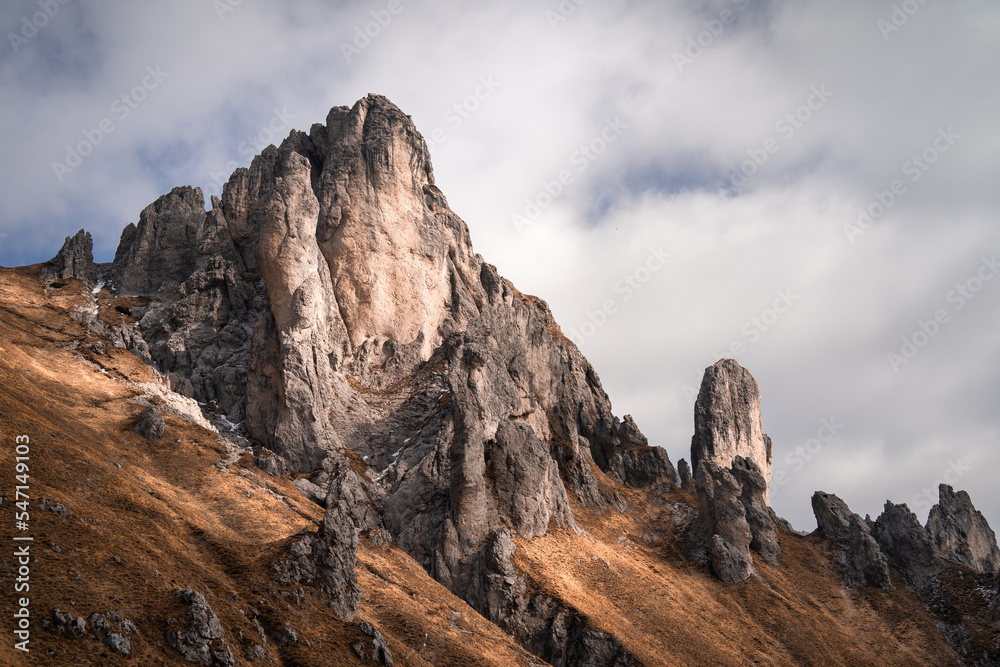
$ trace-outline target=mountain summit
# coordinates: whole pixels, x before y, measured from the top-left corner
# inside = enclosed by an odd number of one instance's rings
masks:
[[[200,188],[177,187],[145,208],[123,232],[113,263],[94,265],[91,237],[81,231],[46,265],[4,271],[4,299],[31,302],[46,318],[47,339],[25,343],[20,314],[4,319],[5,346],[72,346],[74,363],[101,369],[88,391],[126,385],[130,397],[89,432],[119,443],[168,512],[156,519],[160,535],[181,535],[193,545],[183,558],[150,536],[144,544],[172,563],[175,617],[128,630],[52,609],[51,635],[72,642],[91,633],[115,654],[131,631],[136,655],[211,665],[334,661],[338,664],[547,664],[604,667],[650,664],[860,664],[985,664],[1000,657],[997,538],[965,494],[945,487],[925,529],[905,507],[890,504],[876,522],[856,516],[836,496],[818,493],[813,502],[820,528],[809,537],[796,532],[769,507],[772,443],[763,431],[759,387],[749,372],[731,359],[708,367],[696,405],[690,459],[676,470],[664,448],[650,445],[631,416],[617,417],[593,367],[561,332],[544,300],[523,294],[473,251],[469,231],[435,183],[427,146],[409,117],[381,95],[371,95],[255,156],[250,167],[235,171],[207,212]],[[54,474],[44,482],[77,515],[104,500],[63,488],[73,482]],[[468,606],[482,617],[464,627],[475,647],[451,637],[464,611],[439,616],[445,605]],[[178,467],[152,463],[149,452],[191,452]],[[139,504],[123,503],[115,529],[126,536]],[[189,492],[210,501],[195,519],[183,518]],[[223,458],[204,472],[207,442],[218,442]],[[102,475],[115,475],[109,462],[80,448]],[[243,543],[228,526],[236,522],[260,538]],[[295,603],[298,626],[279,620]],[[282,502],[250,500],[262,488]],[[127,576],[154,579],[148,567]]]

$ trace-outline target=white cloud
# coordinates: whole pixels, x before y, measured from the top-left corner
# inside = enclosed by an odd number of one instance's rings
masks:
[[[814,434],[819,418],[834,416],[846,425],[838,441],[791,479],[774,504],[801,527],[810,523],[809,496],[818,488],[841,494],[859,514],[878,513],[885,498],[908,503],[958,455],[977,464],[960,482],[995,525],[1000,525],[1000,494],[991,482],[997,462],[1000,280],[986,287],[896,374],[885,359],[977,266],[980,255],[1000,253],[998,89],[994,84],[1000,9],[986,2],[927,3],[886,40],[876,23],[893,11],[889,2],[860,5],[824,2],[584,3],[553,30],[546,15],[558,2],[481,5],[408,2],[349,63],[342,49],[385,3],[304,2],[289,6],[244,2],[220,20],[209,0],[157,4],[129,4],[107,10],[72,2],[16,54],[7,43],[0,59],[0,81],[5,93],[0,133],[7,155],[0,177],[0,263],[20,264],[52,257],[60,238],[84,226],[95,234],[99,259],[110,260],[122,227],[172,185],[212,186],[214,171],[250,162],[240,144],[266,127],[277,109],[292,114],[296,129],[323,121],[329,108],[380,91],[398,104],[427,136],[440,127],[447,137],[433,151],[437,182],[470,227],[477,249],[522,289],[547,299],[564,329],[580,326],[607,298],[618,299],[616,311],[583,345],[619,412],[632,412],[652,442],[666,446],[674,460],[688,455],[692,408],[682,390],[734,342],[745,344],[738,359],[754,373],[764,392],[764,420],[779,459]],[[141,83],[148,65],[170,74],[61,184],[50,166],[111,112],[112,100]],[[564,169],[574,170],[574,179],[521,234],[510,221]],[[906,189],[871,227],[850,243],[843,229],[898,178]],[[671,256],[627,301],[614,287],[661,243]],[[727,8],[735,17],[682,72],[673,57]],[[617,115],[629,126],[580,172],[571,157]],[[789,287],[799,299],[753,342],[742,330]],[[915,182],[904,166],[948,128],[960,135]],[[734,171],[771,140],[779,146],[737,192],[725,185]],[[456,125],[447,112],[474,93],[483,76],[500,84]],[[35,4],[23,0],[0,9],[0,28],[14,29]],[[800,112],[817,86],[833,93],[817,108]]]

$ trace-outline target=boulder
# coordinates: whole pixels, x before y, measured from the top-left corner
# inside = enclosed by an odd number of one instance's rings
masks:
[[[167,631],[167,643],[181,654],[187,661],[208,667],[232,667],[236,662],[224,639],[224,630],[218,618],[211,608],[202,594],[188,587],[184,590],[176,589],[174,594],[189,607],[182,618],[183,629]]]
[[[157,439],[163,436],[165,428],[165,423],[158,408],[154,406],[147,406],[140,414],[133,426],[133,431],[150,440]]]

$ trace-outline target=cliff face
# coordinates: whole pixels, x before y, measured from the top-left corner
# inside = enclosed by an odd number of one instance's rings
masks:
[[[148,346],[149,359],[169,376],[175,390],[204,402],[213,401],[253,439],[282,456],[292,469],[308,474],[309,490],[329,508],[337,505],[360,530],[380,524],[437,579],[470,600],[487,600],[481,577],[484,547],[498,529],[509,528],[522,537],[542,536],[553,525],[575,526],[569,498],[599,507],[616,498],[598,487],[592,464],[626,485],[669,488],[677,476],[664,450],[650,447],[631,419],[617,420],[594,369],[561,333],[543,300],[523,295],[473,251],[467,228],[435,185],[426,145],[409,118],[383,97],[371,95],[350,108],[337,107],[308,133],[293,131],[279,148],[269,147],[246,169],[237,170],[206,214],[200,190],[179,187],[144,210],[137,226],[126,228],[109,277],[118,294],[151,298],[136,326]]]
[[[651,446],[631,417],[617,418],[593,368],[560,330],[543,300],[523,294],[473,251],[468,229],[436,186],[426,145],[409,118],[382,96],[371,95],[350,107],[336,107],[307,133],[296,131],[234,173],[208,212],[200,189],[180,186],[157,200],[124,230],[113,264],[94,266],[89,234],[77,233],[33,280],[46,299],[59,301],[66,285],[86,284],[70,316],[87,327],[89,363],[105,366],[105,341],[158,368],[173,391],[202,403],[202,411],[254,452],[219,463],[217,468],[300,496],[315,532],[284,531],[251,566],[278,599],[320,599],[324,612],[348,623],[372,599],[372,583],[356,574],[382,581],[381,549],[447,588],[537,656],[555,665],[599,666],[699,662],[708,650],[720,660],[758,661],[757,635],[774,635],[766,653],[779,663],[812,661],[816,645],[828,646],[833,663],[861,664],[885,657],[867,646],[892,646],[892,664],[943,663],[1000,656],[992,637],[1000,562],[995,536],[967,495],[945,487],[925,529],[905,506],[889,504],[876,522],[858,517],[838,497],[818,492],[812,501],[820,528],[810,536],[797,535],[769,507],[772,443],[763,430],[758,383],[734,360],[722,360],[707,369],[695,407],[691,459],[676,471],[664,449]],[[809,631],[788,634],[815,601],[847,599],[843,608],[808,619]],[[158,443],[185,416],[174,396],[155,430]],[[919,628],[916,641],[892,634],[897,611]],[[388,640],[365,621],[359,629],[378,656]],[[853,626],[853,605],[861,605],[874,625]],[[178,593],[193,610],[200,594]],[[274,630],[283,648],[293,643],[283,630]],[[985,605],[967,590],[989,590]],[[761,613],[767,614],[758,629],[744,630]],[[392,639],[409,646],[406,626]]]

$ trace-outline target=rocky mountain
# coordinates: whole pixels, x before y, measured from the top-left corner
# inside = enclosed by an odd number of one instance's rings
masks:
[[[675,664],[998,664],[1000,660],[1000,553],[992,530],[966,494],[944,487],[925,527],[905,506],[888,503],[878,520],[861,519],[834,495],[818,492],[812,501],[819,528],[809,536],[797,533],[769,507],[773,444],[763,430],[759,387],[748,371],[729,359],[707,368],[695,408],[690,458],[674,467],[664,448],[651,445],[630,416],[616,417],[595,370],[560,330],[544,300],[523,294],[473,251],[468,227],[451,209],[435,181],[426,144],[409,117],[382,96],[371,95],[257,155],[249,168],[235,171],[208,211],[200,189],[180,186],[153,202],[124,230],[113,263],[94,265],[91,236],[81,230],[48,263],[3,273],[0,345],[18,351],[0,369],[8,377],[38,377],[67,406],[46,408],[44,399],[0,394],[18,429],[46,428],[44,439],[88,470],[87,480],[117,478],[122,454],[134,472],[110,516],[101,498],[58,469],[40,473],[42,485],[76,516],[103,516],[122,551],[145,545],[125,581],[161,582],[147,604],[89,621],[46,594],[44,644],[53,665],[72,657],[106,665],[130,655],[182,664],[503,664],[609,666]],[[73,595],[108,606],[103,547],[81,543]],[[31,351],[45,348],[74,372],[64,382],[87,400],[67,395]],[[159,503],[152,533],[129,537],[151,496]],[[73,529],[57,522],[50,533],[67,542]]]

